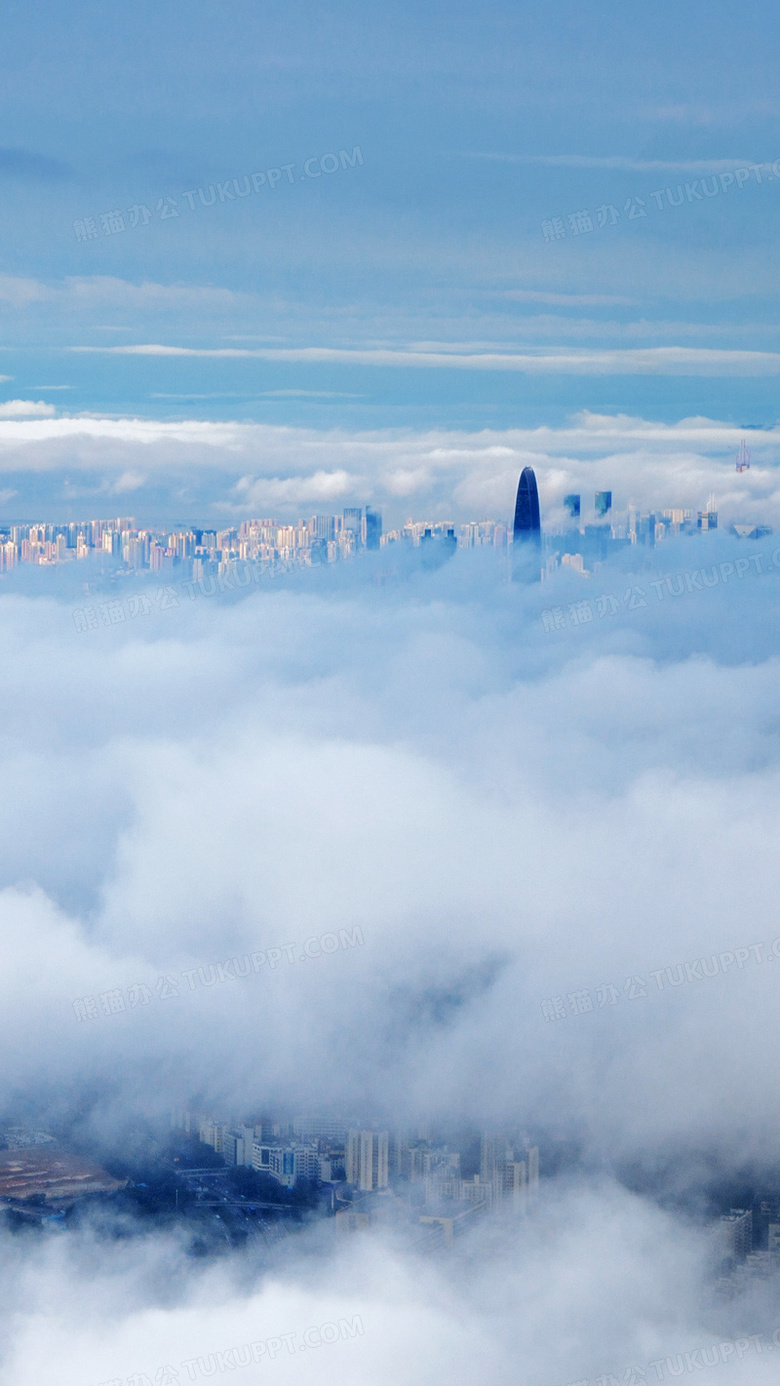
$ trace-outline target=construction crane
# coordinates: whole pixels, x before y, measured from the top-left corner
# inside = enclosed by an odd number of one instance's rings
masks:
[[[736,472],[741,473],[750,468],[750,463],[751,455],[746,445],[744,437],[741,441],[739,450],[736,455]]]

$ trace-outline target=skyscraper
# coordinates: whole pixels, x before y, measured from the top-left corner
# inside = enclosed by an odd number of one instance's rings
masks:
[[[541,529],[539,504],[536,478],[532,468],[526,467],[522,472],[519,480],[514,517],[512,567],[514,577],[520,580],[531,581],[540,579]]]
[[[366,507],[364,520],[365,538],[365,547],[369,550],[379,550],[382,531],[382,525],[381,514]]]
[[[522,471],[519,481],[515,509],[513,533],[514,542],[531,540],[540,545],[541,534],[540,515],[536,478],[532,468],[526,467]]]
[[[581,511],[581,499],[580,494],[574,493],[564,496],[564,506],[571,518],[579,518]]]
[[[595,506],[596,514],[602,517],[608,513],[612,506],[612,491],[595,492]]]

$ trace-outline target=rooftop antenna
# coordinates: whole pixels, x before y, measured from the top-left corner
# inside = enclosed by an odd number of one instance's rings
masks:
[[[750,468],[751,455],[746,445],[744,437],[741,441],[739,450],[736,456],[736,472],[741,473]]]

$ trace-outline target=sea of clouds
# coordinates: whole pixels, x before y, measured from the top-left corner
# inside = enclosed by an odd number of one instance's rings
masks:
[[[0,592],[0,912],[0,1097],[3,1110],[79,1117],[81,1135],[119,1151],[137,1123],[165,1125],[171,1108],[330,1110],[388,1122],[521,1126],[545,1151],[577,1150],[543,1185],[538,1214],[517,1229],[487,1224],[451,1258],[424,1259],[375,1233],[336,1249],[319,1227],[268,1268],[243,1253],[227,1264],[194,1264],[174,1234],[108,1244],[87,1230],[30,1243],[2,1238],[3,1349],[9,1381],[84,1386],[146,1374],[155,1386],[184,1361],[359,1314],[363,1333],[305,1353],[283,1349],[235,1372],[237,1380],[517,1382],[553,1386],[612,1373],[620,1383],[659,1379],[650,1362],[780,1326],[773,1282],[725,1306],[708,1287],[709,1235],[694,1206],[707,1181],[754,1170],[771,1185],[780,1137],[775,1054],[780,981],[777,844],[780,833],[780,739],[777,568],[634,607],[623,594],[653,578],[766,550],[717,534],[664,545],[650,570],[633,558],[588,580],[560,573],[542,586],[511,585],[499,554],[465,551],[433,572],[370,555],[348,567],[291,575],[95,630],[78,631],[65,589]],[[604,592],[616,592],[621,608],[606,618],[548,631],[541,614]],[[731,1382],[777,1379],[776,1357],[750,1347],[706,1369]],[[80,1021],[73,1002],[147,984],[149,1002]],[[358,931],[361,942],[302,958],[305,941]],[[266,958],[240,977],[230,959]],[[586,991],[594,1008],[578,1014],[571,998]],[[178,995],[156,991],[162,977],[178,978]]]

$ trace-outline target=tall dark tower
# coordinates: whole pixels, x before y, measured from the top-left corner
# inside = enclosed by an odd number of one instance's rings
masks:
[[[532,468],[524,467],[519,480],[514,518],[512,567],[514,576],[522,580],[531,581],[540,579],[541,534],[540,513],[536,478]]]

